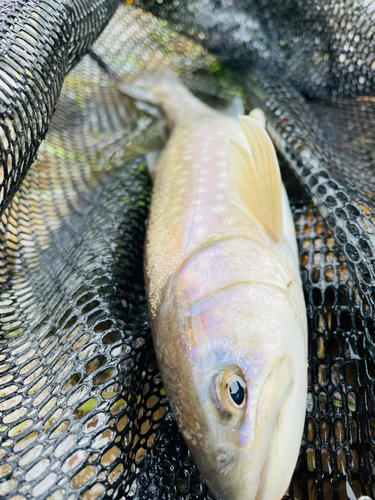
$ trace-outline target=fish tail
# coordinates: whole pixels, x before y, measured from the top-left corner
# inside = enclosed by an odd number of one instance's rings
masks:
[[[89,54],[105,72],[114,83],[117,89],[122,93],[135,100],[161,107],[163,106],[163,99],[161,95],[160,89],[164,89],[172,87],[184,87],[182,83],[172,69],[166,65],[164,61],[158,58],[154,58],[149,67],[148,71],[135,78],[131,83],[115,74],[103,60],[94,51],[90,51]]]
[[[139,101],[144,102],[158,106],[163,107],[165,97],[171,89],[171,87],[179,88],[183,87],[183,85],[174,71],[161,61],[157,61],[151,70],[137,77],[132,83],[128,83],[117,77],[115,77],[115,85],[121,92],[134,99]]]

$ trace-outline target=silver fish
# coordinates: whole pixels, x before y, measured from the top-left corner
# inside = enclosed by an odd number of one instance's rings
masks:
[[[225,116],[205,105],[192,95],[173,74],[163,69],[159,74],[138,80],[133,86],[119,85],[125,93],[160,106],[172,131],[170,137],[155,166],[151,209],[148,224],[145,258],[145,276],[152,333],[161,374],[174,415],[200,472],[218,500],[279,500],[288,488],[298,455],[305,418],[307,380],[307,328],[305,307],[300,278],[294,227],[286,193],[283,187],[274,147],[262,124],[263,114],[259,111],[236,120]]]

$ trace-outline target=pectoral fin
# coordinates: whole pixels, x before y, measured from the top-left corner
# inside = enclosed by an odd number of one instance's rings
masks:
[[[283,237],[282,182],[276,153],[270,138],[259,122],[249,117],[240,117],[241,127],[249,146],[250,153],[236,142],[231,140],[229,151],[230,175],[241,201],[262,224],[275,241],[280,241]]]

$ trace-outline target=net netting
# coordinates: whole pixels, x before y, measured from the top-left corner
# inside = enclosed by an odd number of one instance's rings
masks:
[[[151,191],[143,154],[165,144],[165,128],[160,114],[140,109],[119,93],[96,60],[85,54],[90,48],[116,74],[124,79],[146,71],[156,57],[165,59],[200,98],[218,107],[228,104],[235,95],[242,95],[248,109],[259,105],[266,113],[269,131],[277,147],[294,214],[309,323],[309,380],[305,429],[298,464],[286,499],[302,500],[344,500],[366,494],[375,497],[375,402],[374,259],[375,203],[374,198],[375,110],[374,1],[346,0],[257,0],[192,0],[136,1],[118,6],[118,0],[4,1],[0,1],[0,343],[0,496],[15,500],[34,498],[65,499],[213,499],[194,464],[172,417],[157,367],[148,326],[142,272],[144,231]],[[98,40],[94,42],[116,9],[116,13]]]

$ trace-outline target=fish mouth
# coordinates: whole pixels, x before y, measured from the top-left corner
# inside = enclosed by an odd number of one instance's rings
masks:
[[[275,500],[270,498],[267,486],[267,480],[271,467],[275,466],[273,456],[278,450],[278,443],[277,436],[279,429],[280,415],[290,394],[293,387],[294,383],[290,375],[291,371],[291,363],[285,358],[278,361],[267,378],[262,387],[262,391],[266,391],[269,387],[273,385],[271,389],[271,396],[275,395],[275,399],[271,398],[275,401],[273,418],[271,418],[269,426],[266,427],[265,433],[269,433],[266,456],[260,469],[259,481],[257,491],[254,500]],[[259,410],[257,413],[257,422],[261,421],[260,420]],[[284,492],[279,496],[281,498]],[[281,384],[282,379],[284,383]]]

